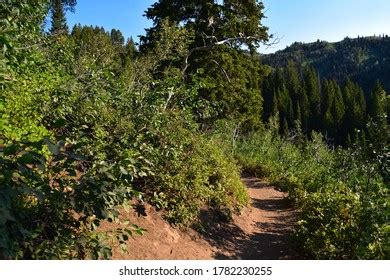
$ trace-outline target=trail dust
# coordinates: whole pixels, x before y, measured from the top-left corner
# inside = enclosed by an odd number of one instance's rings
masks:
[[[127,241],[128,253],[123,254],[119,248],[114,246],[113,259],[154,260],[205,260],[210,259],[255,260],[268,259],[272,260],[283,259],[295,259],[299,258],[292,248],[290,238],[296,219],[296,214],[286,199],[286,194],[265,182],[253,177],[247,177],[242,180],[247,186],[251,201],[249,206],[243,210],[241,215],[235,215],[232,222],[217,222],[213,213],[205,212],[201,214],[201,221],[206,225],[205,233],[201,234],[191,229],[181,229],[172,227],[162,218],[162,214],[146,203],[144,210],[123,214],[121,218],[129,220],[148,231],[142,236],[135,236]],[[101,229],[106,230],[114,229],[112,224],[104,224]]]

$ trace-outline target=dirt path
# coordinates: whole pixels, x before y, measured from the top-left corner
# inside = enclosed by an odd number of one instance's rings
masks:
[[[128,247],[129,253],[122,255],[118,249],[114,250],[114,259],[196,259],[297,259],[298,257],[291,248],[290,237],[295,220],[295,213],[289,206],[285,198],[286,194],[277,190],[268,184],[258,179],[249,177],[243,179],[248,187],[248,191],[251,198],[251,205],[245,209],[240,216],[233,216],[233,223],[217,223],[212,220],[214,213],[203,213],[202,217],[203,221],[207,226],[205,234],[200,234],[192,230],[182,230],[170,227],[162,218],[160,213],[155,211],[151,206],[147,205],[145,210],[146,216],[133,213],[127,214],[125,218],[148,230],[144,236],[128,240]]]

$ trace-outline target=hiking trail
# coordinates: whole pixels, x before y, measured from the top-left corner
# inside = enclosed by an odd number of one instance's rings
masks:
[[[122,254],[119,248],[114,248],[113,259],[165,260],[202,260],[211,259],[254,260],[269,259],[273,260],[282,259],[295,259],[299,258],[292,248],[290,237],[296,220],[296,213],[286,199],[286,193],[281,192],[266,182],[254,177],[244,177],[243,182],[247,185],[250,198],[250,205],[243,210],[241,215],[234,215],[231,223],[213,222],[213,213],[202,213],[201,217],[208,226],[203,235],[191,229],[181,229],[172,227],[162,218],[162,214],[149,205],[145,204],[145,215],[135,213],[123,214],[124,218],[129,220],[148,231],[142,236],[136,236],[128,241],[128,253]],[[104,229],[110,230],[111,225],[105,224]]]

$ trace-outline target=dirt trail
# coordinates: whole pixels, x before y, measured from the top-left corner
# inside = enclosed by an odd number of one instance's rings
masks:
[[[118,248],[114,250],[113,259],[145,259],[149,260],[158,259],[162,260],[189,259],[195,260],[214,259],[297,259],[298,255],[291,249],[290,237],[295,221],[295,213],[286,200],[286,194],[277,190],[272,186],[256,178],[249,177],[242,179],[248,187],[248,191],[251,198],[251,205],[245,209],[241,215],[233,217],[233,223],[217,223],[211,220],[214,215],[210,213],[203,213],[202,218],[208,226],[205,234],[200,234],[192,230],[182,230],[170,227],[162,218],[160,213],[155,211],[150,205],[146,205],[144,214],[136,214],[136,212],[128,214],[124,218],[129,219],[149,231],[143,236],[128,240],[128,247],[129,253],[123,255]],[[111,226],[105,225],[106,230]]]

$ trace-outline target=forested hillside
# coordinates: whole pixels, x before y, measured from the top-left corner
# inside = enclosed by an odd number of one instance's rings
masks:
[[[272,71],[259,60],[258,48],[269,40],[268,28],[262,24],[264,8],[262,1],[157,0],[145,13],[153,23],[137,46],[133,39],[124,37],[119,29],[107,30],[98,26],[68,26],[64,11],[77,11],[77,0],[3,0],[0,6],[0,259],[111,259],[112,245],[117,244],[123,251],[132,250],[126,245],[130,237],[149,234],[131,220],[124,220],[121,214],[148,203],[161,212],[168,224],[194,228],[205,234],[217,226],[209,222],[229,224],[234,216],[251,203],[240,175],[246,172],[269,181],[286,192],[298,215],[294,236],[296,247],[302,257],[320,259],[389,259],[389,148],[388,95],[378,82],[367,97],[352,80],[342,84],[330,79],[319,78],[314,67],[303,70],[291,62],[285,68]],[[115,230],[106,233],[99,228],[103,221],[115,224]],[[213,214],[206,225],[202,219],[202,210]],[[47,16],[51,21],[43,28]]]
[[[263,80],[262,92],[264,103],[263,117],[266,122],[273,116],[278,116],[281,128],[279,132],[287,136],[290,130],[299,127],[308,136],[314,131],[321,132],[327,139],[328,144],[347,146],[361,138],[365,141],[366,135],[370,133],[367,123],[373,121],[387,123],[385,115],[390,116],[390,96],[386,94],[379,80],[367,94],[358,84],[353,82],[348,78],[344,83],[340,83],[333,79],[325,79],[320,76],[314,67],[300,68],[290,60],[285,68],[279,68],[273,71]],[[383,134],[386,139],[386,133]]]
[[[376,80],[380,81],[388,93],[390,90],[390,37],[383,35],[384,36],[360,37],[355,39],[347,38],[340,42],[334,43],[319,40],[313,43],[295,43],[283,50],[270,55],[266,55],[261,58],[263,62],[275,68],[286,67],[289,60],[291,60],[301,67],[309,66],[314,67],[322,78],[327,79],[333,79],[340,83],[344,83],[348,78],[358,84],[368,93],[374,87]]]

